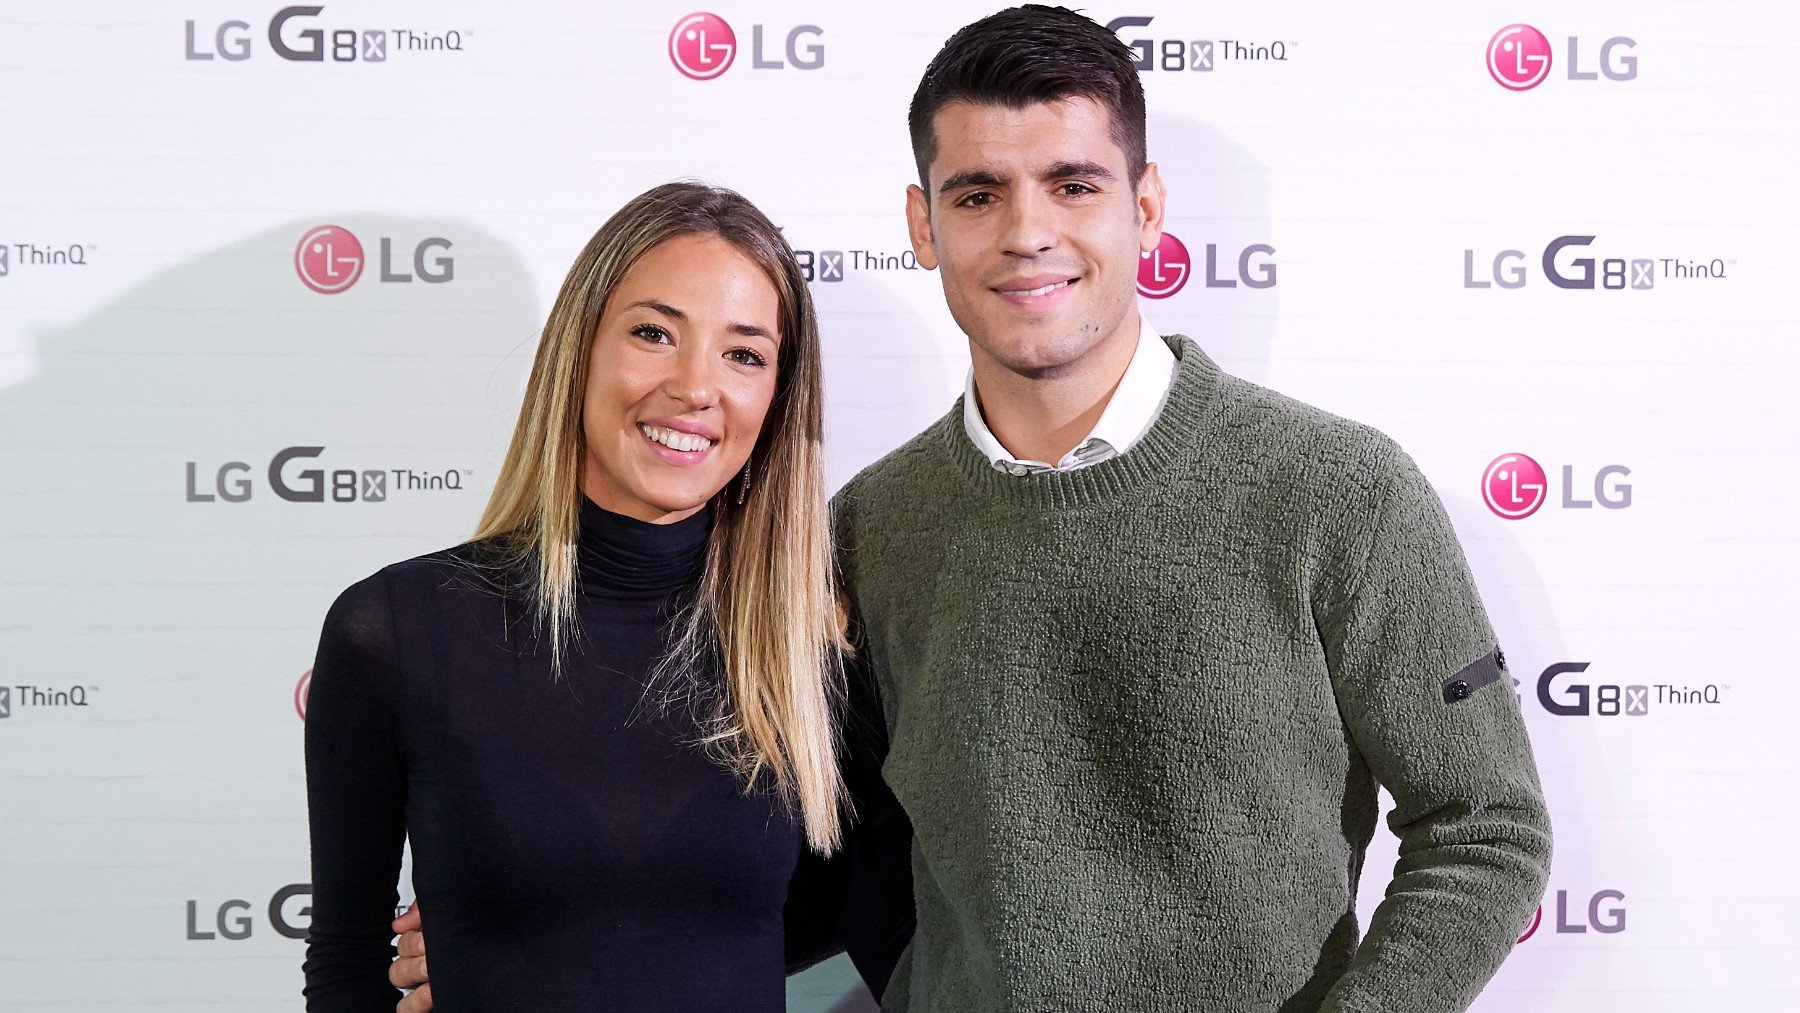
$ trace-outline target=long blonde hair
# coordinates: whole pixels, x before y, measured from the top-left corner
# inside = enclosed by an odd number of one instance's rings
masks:
[[[651,248],[676,237],[713,234],[729,242],[763,268],[778,293],[781,326],[775,395],[748,463],[748,491],[740,505],[736,480],[711,498],[713,525],[698,595],[682,616],[668,662],[697,672],[722,667],[723,684],[705,743],[740,776],[747,792],[766,774],[784,802],[801,814],[810,846],[827,853],[841,842],[839,808],[844,791],[837,761],[835,709],[842,692],[843,617],[837,605],[823,477],[821,368],[817,325],[808,289],[791,249],[775,226],[749,201],[732,191],[688,181],[657,186],[627,203],[598,230],[576,259],[561,288],[542,334],[514,434],[475,538],[494,540],[498,567],[522,570],[557,673],[576,635],[576,554],[583,460],[582,409],[592,343],[606,304],[627,273]]]

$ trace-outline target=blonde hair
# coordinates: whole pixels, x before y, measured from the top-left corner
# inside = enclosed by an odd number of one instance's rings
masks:
[[[776,392],[748,462],[748,491],[739,504],[740,482],[732,481],[711,499],[713,525],[697,597],[678,620],[677,634],[666,665],[694,672],[722,668],[723,681],[704,743],[752,789],[766,774],[789,809],[798,809],[811,847],[827,853],[841,841],[839,807],[844,791],[837,761],[836,706],[842,693],[843,616],[837,605],[823,477],[821,369],[817,326],[810,296],[791,249],[775,226],[749,201],[732,191],[688,181],[657,186],[627,203],[598,230],[573,263],[546,322],[512,440],[475,538],[495,540],[499,567],[522,569],[557,674],[576,633],[576,559],[584,447],[582,416],[591,346],[607,302],[631,268],[656,245],[681,236],[712,235],[727,240],[764,269],[779,296],[781,333],[777,356]]]

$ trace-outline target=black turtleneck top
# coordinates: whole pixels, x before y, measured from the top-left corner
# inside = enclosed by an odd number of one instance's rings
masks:
[[[706,510],[671,525],[644,524],[583,500],[579,551],[579,636],[557,680],[525,601],[479,564],[485,547],[478,542],[389,566],[345,591],[327,615],[309,693],[306,752],[314,883],[305,975],[309,1010],[387,1013],[400,996],[387,982],[403,838],[410,839],[436,1008],[444,1013],[472,1010],[783,1010],[785,971],[840,949],[850,859],[819,860],[806,849],[795,818],[769,791],[744,792],[735,776],[696,748],[703,705],[685,705],[675,683],[646,684],[671,640],[672,619],[700,578],[710,523]],[[866,975],[884,979],[903,941],[892,918],[869,933],[880,953],[853,953]],[[845,723],[852,732],[881,725],[853,714]],[[867,777],[848,771],[854,792]],[[870,755],[863,741],[846,755]]]

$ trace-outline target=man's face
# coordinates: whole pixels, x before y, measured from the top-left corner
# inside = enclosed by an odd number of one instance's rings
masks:
[[[1131,184],[1124,153],[1112,139],[1107,108],[1090,98],[1078,97],[1014,108],[957,101],[940,108],[933,121],[937,152],[927,172],[930,191],[909,187],[907,211],[912,244],[921,265],[939,270],[951,314],[971,339],[973,352],[1023,376],[1052,376],[1116,336],[1134,305],[1139,254],[1153,250],[1161,236],[1163,190],[1154,164],[1136,187]]]

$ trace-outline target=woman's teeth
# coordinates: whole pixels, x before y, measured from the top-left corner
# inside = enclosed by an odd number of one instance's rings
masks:
[[[651,440],[678,451],[687,452],[703,451],[711,447],[714,441],[701,436],[661,427],[639,424],[639,429]]]

